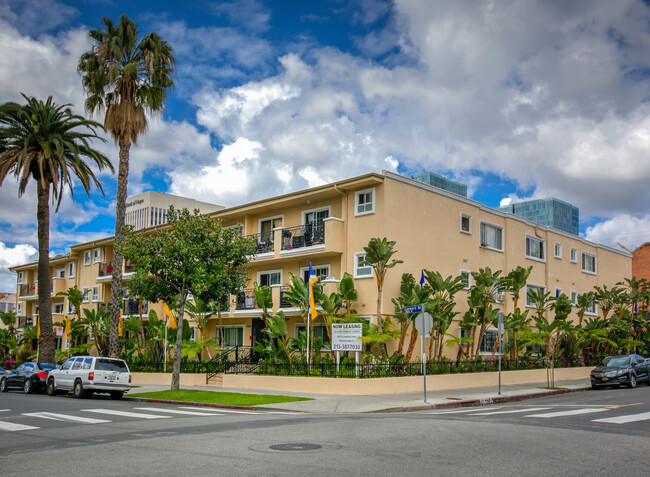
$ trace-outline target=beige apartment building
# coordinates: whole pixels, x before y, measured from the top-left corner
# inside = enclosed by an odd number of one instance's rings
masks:
[[[288,318],[288,333],[295,337],[304,326],[299,311],[283,301],[283,293],[288,289],[289,273],[305,277],[310,261],[327,294],[333,291],[345,271],[354,276],[359,299],[355,307],[358,314],[375,323],[377,291],[372,269],[363,265],[363,248],[373,236],[396,241],[396,256],[404,262],[388,271],[383,293],[382,312],[393,313],[391,298],[398,296],[401,275],[408,272],[419,278],[421,269],[439,271],[443,276],[465,274],[471,285],[471,273],[486,267],[506,273],[518,266],[533,266],[527,288],[538,287],[555,295],[563,292],[570,297],[593,290],[593,286],[611,286],[631,276],[632,262],[630,254],[565,233],[486,206],[474,201],[390,172],[372,173],[301,191],[216,211],[209,215],[223,220],[224,226],[241,226],[244,235],[255,236],[259,250],[253,258],[249,287],[232,298],[229,309],[222,313],[226,346],[249,346],[262,338],[263,321],[252,292],[254,282],[271,287],[275,309],[282,309]],[[74,285],[90,291],[84,307],[98,307],[110,301],[112,238],[72,246],[69,255],[52,258],[51,264],[53,277],[52,292],[54,322],[69,312],[69,305],[55,294]],[[18,311],[26,319],[36,315],[36,262],[12,268],[18,275]],[[466,291],[457,295],[459,315],[449,331],[458,335],[458,321],[466,309]],[[126,298],[125,315],[138,314],[138,301]],[[209,337],[219,337],[217,318],[209,327]],[[161,304],[143,304],[144,314],[152,307],[162,316]],[[315,335],[327,338],[323,323],[316,323]],[[499,305],[506,312],[512,311],[512,300],[508,297]],[[125,288],[132,272],[126,262],[124,273]],[[484,352],[491,355],[490,337],[494,331],[488,333]],[[456,350],[445,346],[445,354],[454,357]],[[390,354],[397,343],[388,343]]]

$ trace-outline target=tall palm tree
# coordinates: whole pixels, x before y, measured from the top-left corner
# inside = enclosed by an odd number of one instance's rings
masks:
[[[50,287],[49,244],[49,203],[50,195],[58,210],[66,186],[73,192],[73,177],[77,178],[88,195],[91,182],[104,193],[90,165],[82,159],[87,158],[100,170],[106,168],[114,171],[110,161],[102,154],[90,146],[89,140],[100,139],[95,132],[102,125],[72,113],[67,105],[56,105],[50,96],[45,102],[23,95],[27,102],[24,106],[11,102],[0,105],[0,186],[9,173],[18,179],[18,194],[22,197],[31,178],[37,184],[37,213],[39,263],[38,268],[38,298],[41,335],[39,341],[39,357],[42,362],[55,363],[55,343],[52,326]]]
[[[87,96],[85,106],[89,113],[105,110],[104,127],[111,135],[119,147],[119,162],[116,201],[115,246],[124,242],[123,228],[125,217],[130,148],[147,128],[147,113],[163,112],[167,90],[173,87],[172,75],[175,65],[172,47],[156,33],[150,33],[139,41],[136,23],[123,14],[116,26],[110,18],[102,18],[105,30],[90,30],[89,35],[94,44],[91,50],[82,55],[78,64],[78,71],[82,77],[82,83]],[[118,329],[120,304],[122,289],[122,256],[114,252],[111,290],[109,351],[111,356],[117,356],[119,352]]]

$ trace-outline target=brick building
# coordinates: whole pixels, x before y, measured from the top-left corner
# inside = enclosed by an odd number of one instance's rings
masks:
[[[634,250],[632,264],[632,275],[639,279],[644,278],[650,281],[650,242],[646,242]]]

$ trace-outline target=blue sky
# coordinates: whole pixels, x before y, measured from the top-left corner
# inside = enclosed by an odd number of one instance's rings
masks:
[[[75,112],[82,113],[84,96],[76,66],[80,54],[90,48],[87,29],[100,27],[100,17],[127,14],[138,24],[141,34],[155,31],[172,44],[176,54],[176,84],[163,115],[150,118],[150,128],[131,151],[129,195],[152,189],[230,206],[385,168],[403,173],[432,170],[469,185],[469,196],[493,207],[505,199],[556,197],[580,207],[582,235],[597,242],[633,248],[650,239],[650,54],[650,8],[640,0],[509,1],[365,0],[261,1],[110,1],[0,0],[0,102],[21,100],[20,92],[73,105]],[[116,177],[102,173],[105,197],[95,191],[89,199],[76,189],[74,202],[66,196],[51,225],[52,253],[66,252],[67,245],[112,235]],[[12,291],[15,278],[7,268],[36,258],[36,202],[33,190],[19,200],[15,183],[8,178],[0,188],[0,290]],[[117,164],[117,149],[111,140],[98,146]]]

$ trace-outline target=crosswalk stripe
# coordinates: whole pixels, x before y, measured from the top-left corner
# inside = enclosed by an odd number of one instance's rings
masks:
[[[473,413],[477,412],[484,411],[484,408],[471,408],[473,409],[451,410],[447,410],[431,412],[425,412],[424,414],[436,415],[443,414],[469,413]],[[495,407],[491,407],[490,409],[501,409],[502,407],[503,406],[499,406]]]
[[[150,419],[171,418],[171,416],[157,415],[138,413],[124,411],[105,409],[83,409],[82,412],[90,412],[111,415],[127,417],[135,418]]]
[[[478,415],[482,416],[503,414],[518,413],[531,412],[551,409],[547,407],[540,407],[538,408],[527,408],[512,410],[498,411],[482,412],[473,414],[473,415]]]
[[[7,412],[11,411],[11,409],[0,409],[0,412]]]
[[[62,414],[45,412],[37,412],[35,413],[22,413],[22,415],[27,416],[35,417],[60,421],[77,423],[84,424],[90,424],[109,423],[113,421],[108,420],[91,418],[78,416],[74,416]]]
[[[29,430],[39,429],[39,427],[30,426],[14,423],[12,422],[0,421],[0,430],[9,432]]]
[[[218,416],[222,414],[212,412],[208,412],[194,411],[175,409],[164,409],[153,407],[139,407],[134,409],[142,410],[159,412],[177,414],[187,415],[202,416]]]
[[[609,409],[597,408],[595,409],[579,409],[566,411],[562,411],[549,413],[535,414],[523,416],[526,417],[549,418],[567,416],[595,413],[600,412],[607,411]]]
[[[593,420],[591,422],[599,422],[620,424],[641,421],[650,420],[650,412],[644,412],[646,413],[633,414],[620,416],[616,417],[604,418]]]

